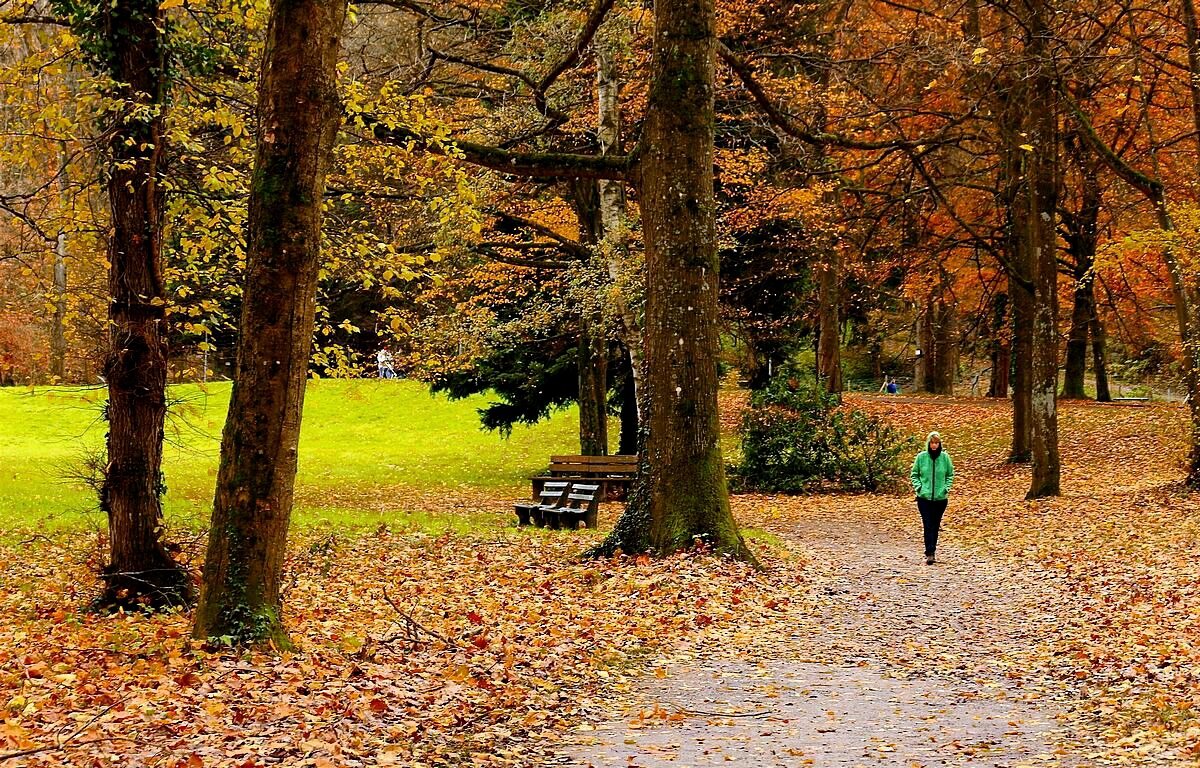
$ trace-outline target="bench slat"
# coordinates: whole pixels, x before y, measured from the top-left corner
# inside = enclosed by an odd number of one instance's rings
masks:
[[[615,455],[588,456],[578,455],[551,455],[550,462],[555,463],[591,464],[596,463],[637,464],[637,455]]]

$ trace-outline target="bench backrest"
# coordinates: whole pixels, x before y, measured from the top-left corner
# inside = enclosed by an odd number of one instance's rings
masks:
[[[597,456],[577,456],[555,455],[551,457],[550,474],[575,474],[587,476],[600,475],[629,476],[636,474],[638,466],[638,457],[633,455]]]
[[[562,498],[568,489],[569,483],[561,481],[549,481],[544,483],[539,494],[542,503],[548,505],[556,505]]]
[[[600,487],[598,484],[574,483],[571,488],[562,506],[573,509],[587,509],[598,504],[598,492]]]

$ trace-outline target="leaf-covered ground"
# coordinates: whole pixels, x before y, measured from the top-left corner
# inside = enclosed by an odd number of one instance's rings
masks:
[[[279,657],[206,651],[187,638],[187,616],[94,616],[80,610],[94,590],[95,534],[64,530],[2,546],[0,572],[0,753],[39,750],[7,764],[124,766],[539,765],[558,760],[612,717],[694,728],[698,715],[676,712],[659,692],[682,679],[671,659],[702,672],[729,660],[730,685],[760,657],[816,666],[865,660],[878,685],[834,681],[839,706],[920,697],[952,678],[957,690],[976,691],[976,705],[1012,707],[1016,721],[1033,713],[1020,730],[1045,750],[1031,764],[1192,764],[1200,762],[1200,626],[1199,501],[1179,487],[1182,413],[1176,408],[1066,405],[1063,413],[1064,498],[1025,504],[1026,469],[1006,466],[1007,406],[979,400],[861,398],[915,434],[941,428],[959,469],[939,567],[919,568],[916,517],[907,495],[739,496],[734,501],[742,523],[767,532],[752,543],[769,568],[761,573],[706,557],[577,562],[590,535],[507,528],[506,499],[485,489],[462,488],[449,504],[440,492],[399,486],[320,490],[322,505],[370,510],[389,525],[377,531],[306,529],[297,536],[289,562],[288,622],[300,652]],[[877,749],[862,764],[936,765],[902,752],[904,738],[879,741],[848,726],[838,735]],[[886,610],[943,592],[948,601],[927,616]],[[984,766],[986,754],[962,738],[955,759]],[[953,717],[933,718],[916,726],[951,738]],[[808,757],[788,755],[784,764],[801,766]],[[760,695],[760,679],[742,689]]]
[[[957,463],[956,485],[940,548],[940,565],[923,566],[919,519],[909,495],[848,494],[790,498],[743,495],[734,499],[740,520],[771,531],[806,560],[807,602],[733,643],[706,637],[652,663],[659,675],[644,677],[600,717],[600,730],[577,733],[569,763],[603,765],[879,765],[883,766],[1200,765],[1200,638],[1197,615],[1200,604],[1200,499],[1180,488],[1183,413],[1175,406],[1063,405],[1064,497],[1026,504],[1028,469],[1005,464],[1010,414],[1006,404],[981,400],[861,397],[851,402],[885,414],[916,436],[940,428]]]

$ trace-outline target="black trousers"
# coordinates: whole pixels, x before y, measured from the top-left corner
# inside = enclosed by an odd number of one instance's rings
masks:
[[[935,554],[941,523],[949,500],[931,500],[918,498],[917,502],[923,523],[925,552],[927,557]]]

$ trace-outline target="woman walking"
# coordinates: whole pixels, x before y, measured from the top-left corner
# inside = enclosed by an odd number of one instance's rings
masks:
[[[915,457],[911,470],[911,480],[923,524],[926,565],[935,564],[935,554],[941,522],[946,509],[954,473],[953,463],[948,453],[944,450],[940,434],[935,431],[928,435],[925,449]]]

